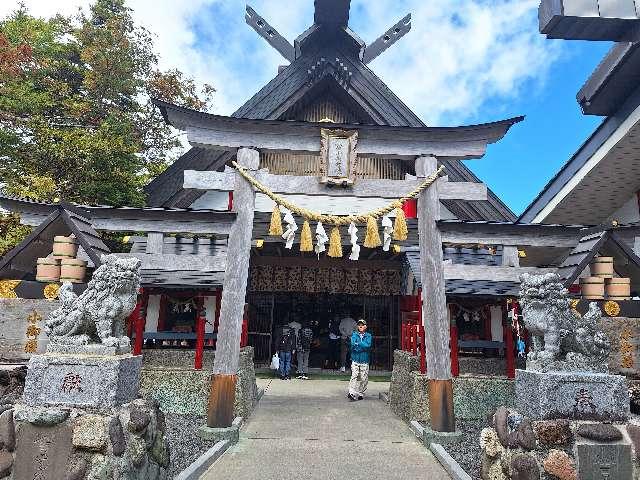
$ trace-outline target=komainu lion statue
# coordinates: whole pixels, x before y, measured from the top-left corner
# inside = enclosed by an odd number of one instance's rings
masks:
[[[542,371],[558,370],[563,371],[583,371],[607,373],[608,356],[611,349],[610,341],[599,325],[602,313],[596,303],[591,303],[588,312],[583,316],[571,308],[567,290],[563,286],[558,275],[554,273],[539,275],[524,274],[521,278],[520,297],[525,326],[532,338],[533,347],[527,357],[527,369]]]
[[[45,323],[44,328],[52,344],[81,345],[96,343],[126,349],[130,348],[130,339],[124,335],[124,321],[135,307],[140,283],[140,260],[135,258],[126,258],[113,255],[102,255],[102,265],[96,269],[85,291],[78,296],[73,292],[71,283],[64,283],[59,291],[60,307],[51,313]]]

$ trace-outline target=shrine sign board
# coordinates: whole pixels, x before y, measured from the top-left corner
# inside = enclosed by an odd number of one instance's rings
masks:
[[[347,131],[327,128],[321,130],[320,169],[321,178],[319,182],[335,185],[340,185],[344,187],[354,184],[358,166],[356,151],[358,136],[358,131]]]

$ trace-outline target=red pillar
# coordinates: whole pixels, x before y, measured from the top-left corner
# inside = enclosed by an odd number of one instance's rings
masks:
[[[515,360],[514,343],[513,334],[507,314],[507,309],[506,304],[502,306],[503,316],[503,332],[505,345],[506,369],[507,377],[511,379],[515,378]]]
[[[135,336],[133,352],[134,355],[138,355],[142,354],[142,349],[144,341],[144,332],[146,321],[146,315],[149,295],[147,290],[141,287],[141,294],[140,292],[137,308],[137,314],[135,319],[134,328]]]
[[[196,312],[196,338],[195,353],[194,368],[198,370],[202,369],[205,334],[206,314],[204,306],[204,300],[202,296],[198,296],[196,299],[197,314]]]
[[[418,349],[418,322],[414,322],[416,323],[412,323],[411,327],[412,349],[412,353],[414,356],[417,355]]]
[[[404,324],[404,332],[403,336],[404,340],[404,345],[403,350],[409,352],[410,348],[409,341],[409,326],[410,320]]]
[[[401,325],[400,347],[400,348],[403,352],[405,350],[406,336],[406,322],[402,322]]]
[[[243,319],[242,329],[241,340],[241,347],[246,347],[248,344],[248,320],[246,315]]]
[[[419,288],[417,296],[418,324],[420,327],[419,331],[421,332],[422,344],[421,349],[420,370],[422,374],[426,374],[427,367],[426,362],[426,333],[424,327],[424,321],[422,317],[422,288]]]
[[[426,374],[426,348],[425,331],[423,325],[419,324],[419,332],[421,340],[420,351],[420,370],[421,374]]]
[[[141,301],[141,297],[142,296],[138,295],[136,306],[127,319],[126,325],[127,335],[130,339],[134,339],[133,335],[138,319],[140,313]]]
[[[409,199],[403,203],[402,208],[403,212],[405,213],[405,217],[409,219],[413,219],[417,218],[417,200],[415,199]]]
[[[454,316],[451,311],[451,307],[449,307],[449,311],[451,316],[450,329],[450,346],[451,368],[451,374],[455,377],[459,376],[459,369],[458,346],[458,331]]]
[[[214,327],[214,331],[218,331],[221,304],[222,296],[222,288],[220,288],[216,290],[216,306],[215,310]]]

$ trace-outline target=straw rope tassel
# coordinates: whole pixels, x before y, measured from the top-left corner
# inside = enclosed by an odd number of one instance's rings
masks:
[[[271,220],[269,230],[269,236],[279,236],[283,235],[282,221],[280,209],[278,204],[276,203],[272,212]]]
[[[332,229],[330,236],[330,242],[329,249],[327,255],[333,258],[341,258],[343,255],[341,241],[341,236],[339,228],[337,226]]]
[[[300,242],[300,252],[309,252],[313,251],[313,240],[309,222],[308,220],[305,220],[302,228]]]
[[[367,227],[365,240],[363,245],[367,248],[377,248],[382,244],[381,241],[378,228],[377,221],[372,215],[367,218]]]
[[[396,209],[396,216],[395,220],[394,225],[393,239],[399,241],[403,241],[407,240],[408,236],[408,229],[407,225],[406,218],[404,211],[400,207]]]

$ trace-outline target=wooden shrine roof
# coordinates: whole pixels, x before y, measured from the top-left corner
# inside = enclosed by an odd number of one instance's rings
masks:
[[[222,286],[227,254],[227,230],[219,225],[229,225],[235,215],[229,212],[153,208],[149,209],[137,209],[67,205],[66,207],[0,196],[0,205],[29,218],[27,224],[41,224],[36,231],[52,221],[50,217],[64,210],[80,236],[86,238],[87,251],[95,251],[100,241],[96,230],[109,230],[126,225],[133,231],[147,231],[155,237],[149,246],[147,237],[131,237],[133,245],[129,255],[143,260],[142,273],[144,285],[171,288],[197,287],[206,288]],[[537,268],[535,262],[522,267],[502,266],[502,245],[553,251],[551,257],[566,255],[579,244],[579,240],[595,230],[580,226],[521,224],[506,222],[442,220],[438,222],[443,243],[445,263],[445,276],[450,294],[454,285],[457,293],[475,288],[484,295],[492,291],[497,295],[512,295],[512,283],[516,283],[521,273],[551,271],[545,268]],[[254,241],[253,258],[284,257],[291,263],[313,260],[315,255],[300,255],[297,244],[291,251],[285,250],[279,237],[268,237],[268,230],[271,214],[267,212],[255,212],[253,237]],[[408,218],[409,236],[406,242],[394,242],[401,247],[401,252],[362,248],[361,259],[366,262],[378,261],[400,263],[406,257],[415,276],[419,279],[418,244],[417,221]],[[615,230],[616,238],[628,248],[640,226],[633,225]],[[30,256],[26,270],[31,270],[37,256],[46,256],[47,252],[37,252]],[[344,252],[348,252],[350,244],[346,229],[342,228]],[[215,234],[212,238],[197,238],[199,233]],[[360,230],[360,242],[364,240],[365,227]],[[179,234],[187,232],[196,233],[195,238]],[[177,233],[177,237],[162,235],[163,228],[165,233]],[[481,245],[494,247],[495,251],[491,253]],[[357,262],[350,262],[351,268],[357,268]],[[2,261],[8,263],[11,255]],[[61,231],[54,234],[65,234],[69,232]],[[303,219],[297,219],[300,227]]]
[[[453,278],[445,278],[445,290],[447,295],[458,296],[482,296],[489,297],[518,296],[520,281],[500,281],[485,279],[477,279],[473,280]],[[495,255],[490,255],[486,249],[445,249],[444,258],[455,264],[466,265],[479,265],[496,267],[501,264],[502,258],[501,248]],[[419,252],[415,251],[405,252],[405,263],[412,273],[416,288],[422,288]]]
[[[414,161],[415,156],[433,154],[441,160],[450,159],[457,160],[479,158],[485,154],[487,144],[494,143],[501,139],[514,124],[523,121],[523,116],[485,124],[451,127],[404,126],[345,124],[315,122],[251,119],[222,116],[201,112],[154,99],[154,104],[159,108],[166,122],[178,129],[187,131],[190,143],[216,150],[232,150],[249,145],[261,150],[286,151],[305,153],[320,153],[319,131],[324,128],[358,131],[358,155],[378,155],[399,158],[406,157]]]
[[[73,234],[89,259],[89,266],[98,267],[101,263],[101,255],[111,253],[93,227],[89,219],[82,215],[83,212],[70,205],[57,205],[24,240],[0,259],[0,276],[3,278],[22,279],[35,273],[37,259],[48,256],[52,252],[54,236],[61,235],[67,236]]]
[[[354,51],[348,38],[344,35],[344,43],[317,41],[301,51],[297,48],[295,60],[281,71],[242,106],[232,114],[233,117],[274,120],[284,118],[296,105],[330,93],[358,114],[359,121],[364,124],[416,127],[425,125],[360,58],[362,50]],[[187,170],[220,170],[233,159],[233,153],[219,152],[198,147],[193,147],[145,188],[150,204],[182,207],[189,206],[204,193],[182,189],[182,171]],[[490,190],[487,200],[478,202],[448,201],[444,204],[460,219],[513,221],[517,216]],[[478,178],[459,160],[443,160],[451,182],[464,181],[479,182]],[[331,2],[316,2],[319,18],[332,14]],[[307,30],[296,42],[296,48],[309,37]],[[410,27],[405,16],[401,30],[405,34]],[[348,12],[349,2],[344,0],[343,5]]]
[[[613,256],[616,269],[622,266],[632,266],[636,277],[640,276],[640,258],[636,255],[631,247],[625,241],[622,235],[619,235],[617,229],[604,229],[599,231],[592,231],[580,239],[578,243],[558,268],[557,271],[562,281],[567,287],[575,282],[584,270],[598,254],[604,254]],[[629,227],[621,227],[621,232],[626,228],[634,228],[637,226],[633,225]],[[622,275],[631,275],[628,271]]]
[[[225,210],[164,208],[160,207],[117,207],[101,205],[91,205],[63,204],[68,207],[72,207],[90,221],[92,226],[97,230],[121,232],[133,231],[173,233],[214,234],[227,235],[236,213]],[[58,208],[58,204],[51,204],[24,198],[13,197],[0,194],[0,207],[19,214],[23,225],[40,226],[44,219]]]

